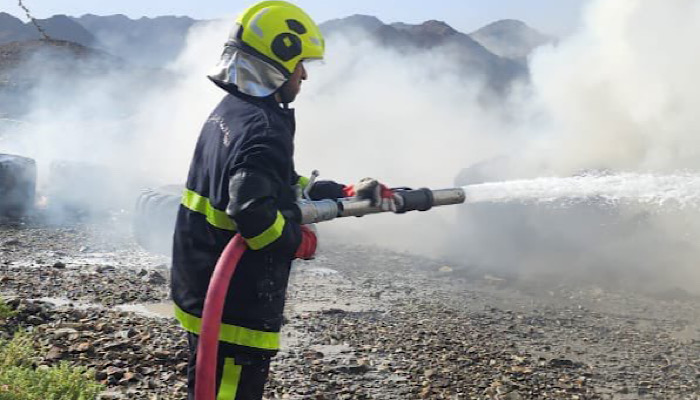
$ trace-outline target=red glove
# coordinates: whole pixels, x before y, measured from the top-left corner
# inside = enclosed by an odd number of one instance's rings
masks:
[[[372,205],[379,205],[384,210],[396,211],[395,197],[393,191],[383,184],[372,178],[364,178],[355,185],[346,186],[343,188],[343,192],[346,197],[357,197],[370,200]]]
[[[317,249],[317,237],[314,231],[310,228],[302,224],[301,229],[302,240],[295,254],[295,258],[307,260],[313,259]]]

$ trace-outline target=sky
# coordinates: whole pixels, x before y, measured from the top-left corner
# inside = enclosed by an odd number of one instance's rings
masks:
[[[306,10],[313,18],[319,22],[356,14],[365,14],[377,16],[386,23],[395,22],[417,23],[432,19],[444,21],[456,29],[465,32],[470,32],[499,19],[519,19],[546,33],[558,35],[568,33],[578,26],[582,7],[588,0],[440,0],[431,2],[424,0],[357,0],[347,1],[311,0],[298,0],[294,2]],[[256,1],[225,1],[215,0],[195,2],[188,0],[128,0],[105,2],[99,2],[83,0],[24,0],[25,5],[29,7],[37,18],[45,18],[57,14],[78,16],[89,13],[100,15],[124,14],[132,18],[144,16],[152,17],[163,15],[184,15],[199,19],[210,19],[236,15],[239,11]],[[6,12],[19,17],[24,14],[15,1],[4,1],[0,7],[0,12]]]

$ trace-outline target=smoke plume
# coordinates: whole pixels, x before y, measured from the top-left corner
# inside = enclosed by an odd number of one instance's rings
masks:
[[[370,175],[394,186],[442,188],[473,183],[545,176],[571,176],[587,170],[655,173],[694,172],[700,167],[698,126],[700,53],[694,50],[696,38],[700,37],[700,4],[691,0],[670,1],[596,0],[589,4],[579,31],[539,50],[529,58],[530,80],[514,82],[509,92],[497,101],[483,101],[489,85],[455,62],[447,50],[413,53],[398,52],[353,35],[329,37],[326,62],[308,67],[309,77],[295,106],[297,110],[296,165],[301,175],[318,168],[324,178],[349,183]],[[637,208],[601,208],[594,205],[555,210],[514,204],[457,207],[406,216],[378,216],[328,223],[321,231],[328,241],[371,244],[451,259],[454,263],[521,275],[551,273],[574,276],[625,277],[634,276],[691,289],[699,287],[700,274],[694,265],[699,255],[700,218],[694,212]],[[49,74],[35,90],[31,111],[22,117],[29,127],[2,142],[4,150],[35,157],[41,166],[60,158],[101,164],[140,185],[184,182],[199,128],[223,93],[206,81],[205,74],[216,62],[229,29],[228,22],[217,22],[193,27],[185,50],[168,69],[135,72],[122,68],[65,85],[55,85],[63,78]]]

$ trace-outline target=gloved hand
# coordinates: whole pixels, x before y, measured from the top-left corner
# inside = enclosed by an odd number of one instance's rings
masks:
[[[370,200],[373,206],[378,206],[384,211],[396,211],[396,196],[388,187],[373,178],[364,178],[354,185],[347,186],[342,190],[347,197],[357,197]]]
[[[310,260],[314,258],[317,248],[318,241],[317,236],[313,229],[305,225],[301,225],[301,231],[302,239],[300,244],[295,254],[295,259]]]

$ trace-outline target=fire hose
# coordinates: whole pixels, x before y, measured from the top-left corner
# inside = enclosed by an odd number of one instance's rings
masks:
[[[225,297],[232,277],[239,261],[247,247],[240,234],[236,234],[224,250],[217,263],[209,285],[203,310],[201,331],[197,351],[195,387],[195,400],[214,400],[216,396],[216,370],[220,328]],[[332,220],[338,218],[353,216],[357,217],[385,212],[369,200],[353,197],[333,200],[329,199],[312,201],[307,196],[307,200],[300,200],[297,205],[300,212],[292,217],[302,224],[309,224]],[[419,189],[415,190],[405,189],[395,189],[397,209],[394,213],[401,214],[411,211],[429,211],[432,207],[465,203],[466,197],[464,190],[459,188],[441,190]]]

